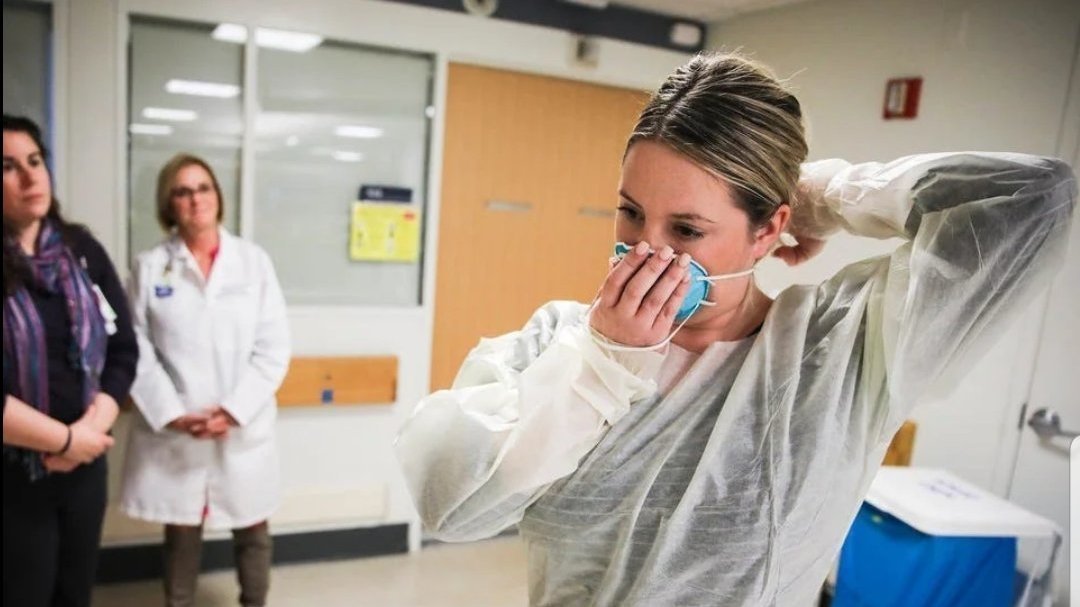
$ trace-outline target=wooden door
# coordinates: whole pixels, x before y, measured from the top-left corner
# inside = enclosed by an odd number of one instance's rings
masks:
[[[461,64],[451,64],[449,72],[439,237],[432,374],[432,390],[449,387],[464,357],[482,336],[494,336],[520,328],[538,306],[553,299],[591,300],[604,276],[613,243],[613,223],[621,158],[625,142],[648,95],[642,92]]]

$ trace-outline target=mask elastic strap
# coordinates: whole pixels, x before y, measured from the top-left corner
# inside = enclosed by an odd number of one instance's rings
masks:
[[[738,278],[752,274],[756,271],[756,267],[751,267],[751,268],[738,272],[710,276],[698,277],[697,280],[710,282],[714,281]]]
[[[699,277],[696,280],[709,282],[730,279],[738,278],[752,274],[756,271],[756,265],[743,271],[733,273],[709,276]],[[709,301],[704,299],[698,304],[701,306],[711,307],[717,305],[715,302]]]

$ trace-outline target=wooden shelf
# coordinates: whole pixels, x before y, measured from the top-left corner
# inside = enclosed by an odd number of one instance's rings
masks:
[[[351,357],[293,357],[288,373],[277,393],[278,404],[282,407],[340,405],[392,405],[396,399],[398,360],[396,356],[355,356]]]

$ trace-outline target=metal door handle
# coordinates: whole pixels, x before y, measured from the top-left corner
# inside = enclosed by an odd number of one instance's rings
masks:
[[[1080,432],[1069,431],[1062,429],[1062,424],[1060,416],[1057,412],[1047,408],[1043,408],[1034,412],[1028,420],[1027,425],[1033,429],[1040,438],[1048,440],[1057,437],[1063,437],[1071,439],[1080,436]]]
[[[485,204],[486,208],[491,211],[510,212],[521,213],[531,211],[533,205],[527,202],[523,202],[499,200],[488,200]]]
[[[613,218],[615,215],[615,211],[608,208],[583,206],[579,208],[578,215],[585,216],[603,218]]]

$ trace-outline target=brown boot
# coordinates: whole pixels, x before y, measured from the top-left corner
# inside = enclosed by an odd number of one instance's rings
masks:
[[[268,528],[268,523],[264,521],[251,527],[233,530],[234,555],[241,592],[239,600],[242,607],[262,607],[266,605],[269,583],[272,552],[272,541]]]
[[[166,525],[164,545],[164,586],[166,607],[193,607],[195,603],[195,594],[201,562],[202,540],[202,526],[190,526]]]

